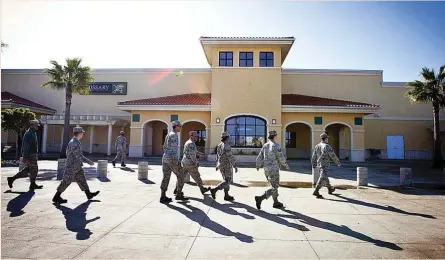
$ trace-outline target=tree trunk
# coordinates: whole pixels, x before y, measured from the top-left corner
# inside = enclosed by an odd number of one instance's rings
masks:
[[[443,160],[441,148],[440,131],[439,112],[440,108],[438,104],[433,104],[434,125],[434,145],[433,164],[433,168],[442,168],[443,162]]]
[[[70,111],[72,99],[72,90],[71,86],[67,86],[66,89],[66,106],[65,110],[64,127],[63,137],[61,150],[60,153],[60,158],[66,158],[66,151],[67,145],[69,141],[70,131]]]

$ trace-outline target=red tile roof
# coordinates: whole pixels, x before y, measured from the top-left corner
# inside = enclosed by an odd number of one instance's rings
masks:
[[[310,96],[301,95],[297,94],[282,94],[282,105],[305,106],[325,106],[330,107],[328,106],[347,107],[378,108],[379,105],[370,104],[350,101],[341,100],[326,98]]]
[[[136,100],[120,102],[117,104],[122,105],[211,105],[211,93],[193,93],[192,94],[188,94],[172,96],[161,97]]]
[[[28,106],[28,107],[41,109],[50,110],[56,112],[56,110],[29,100],[13,94],[9,92],[5,91],[4,91],[2,92],[1,93],[1,99],[2,103],[5,102],[10,102],[19,105]]]
[[[120,105],[211,105],[211,93],[191,93],[193,94],[188,94],[172,96],[152,98],[137,100],[127,101],[117,103]],[[332,99],[294,94],[282,94],[282,105],[303,106],[327,106],[350,107],[361,107],[376,108],[380,106],[376,105],[356,102]]]

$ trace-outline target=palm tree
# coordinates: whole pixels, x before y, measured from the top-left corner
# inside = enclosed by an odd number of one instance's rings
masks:
[[[56,90],[65,90],[66,95],[65,106],[64,130],[62,147],[60,153],[60,158],[66,158],[66,148],[68,143],[70,131],[70,112],[72,101],[72,93],[81,94],[89,94],[89,83],[93,81],[90,67],[86,66],[81,66],[82,58],[76,58],[72,59],[68,58],[66,60],[66,65],[62,66],[57,62],[53,60],[49,61],[54,66],[50,69],[45,69],[45,71],[52,79],[41,86],[44,88],[48,86]]]
[[[440,109],[445,107],[445,64],[439,68],[439,74],[435,73],[434,69],[423,68],[420,74],[422,78],[422,82],[418,80],[409,82],[406,85],[409,89],[404,96],[408,97],[413,103],[431,103],[433,108],[434,126],[434,145],[433,168],[442,168],[443,162],[441,147],[441,142],[439,133],[440,131],[439,115]]]

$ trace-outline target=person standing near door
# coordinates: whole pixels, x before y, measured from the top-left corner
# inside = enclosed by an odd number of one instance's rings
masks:
[[[115,149],[116,147],[117,154],[113,161],[112,162],[113,167],[115,167],[115,165],[116,161],[120,159],[122,168],[123,167],[126,167],[125,163],[126,153],[127,142],[124,131],[120,131],[120,135],[116,138],[115,145]]]
[[[15,180],[21,178],[25,178],[29,176],[31,183],[29,189],[32,190],[38,189],[42,189],[44,187],[41,185],[37,185],[36,180],[38,172],[38,139],[36,133],[40,126],[39,120],[31,120],[29,129],[25,132],[22,143],[22,153],[23,163],[27,165],[14,176],[7,178],[8,186],[12,189]]]
[[[331,159],[339,168],[341,165],[340,160],[336,155],[331,146],[328,144],[329,140],[329,136],[325,133],[320,135],[321,142],[315,146],[311,159],[312,168],[319,168],[320,176],[317,182],[315,190],[313,194],[315,196],[318,198],[322,198],[322,196],[318,191],[324,186],[328,188],[328,193],[331,194],[335,191],[335,188],[331,186],[328,176],[330,165]]]

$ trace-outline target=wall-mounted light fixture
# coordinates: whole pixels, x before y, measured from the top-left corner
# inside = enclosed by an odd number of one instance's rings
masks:
[[[220,118],[216,118],[216,123],[220,123]]]
[[[276,124],[276,119],[272,119],[272,124]]]

